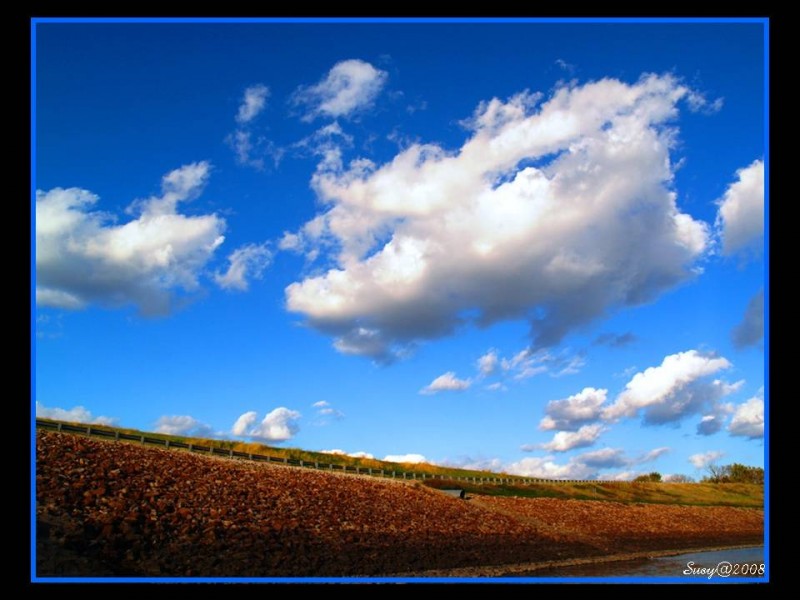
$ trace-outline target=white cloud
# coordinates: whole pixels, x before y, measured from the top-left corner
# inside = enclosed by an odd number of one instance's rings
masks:
[[[249,279],[261,279],[264,271],[272,259],[272,253],[268,247],[267,243],[245,245],[233,251],[228,257],[229,267],[224,273],[216,272],[214,278],[217,284],[224,289],[245,291],[249,288]]]
[[[420,391],[421,394],[434,394],[443,391],[462,391],[468,389],[471,385],[471,380],[467,379],[465,380],[457,378],[454,372],[451,371],[437,377],[427,386]]]
[[[635,464],[650,462],[654,461],[663,455],[671,451],[670,447],[660,447],[652,450],[646,453],[635,460]]]
[[[301,416],[299,412],[283,407],[278,407],[265,416],[261,423],[257,423],[258,415],[256,411],[250,411],[241,415],[232,426],[232,434],[239,437],[246,437],[269,442],[282,442],[290,439],[300,430],[297,422]]]
[[[703,413],[711,407],[722,397],[738,389],[742,382],[731,385],[719,380],[708,382],[704,378],[719,371],[730,367],[731,363],[726,358],[702,354],[695,350],[690,350],[665,357],[660,366],[647,369],[634,375],[612,405],[602,410],[602,417],[607,420],[617,420],[622,417],[635,417],[640,411],[644,411],[644,421],[648,423],[662,423],[676,421],[690,414]]]
[[[247,123],[253,120],[257,115],[261,113],[266,106],[267,100],[270,94],[269,88],[262,84],[256,84],[245,89],[244,95],[236,116],[236,121],[241,124]]]
[[[156,432],[165,434],[195,437],[208,438],[218,437],[211,426],[201,422],[189,415],[163,415],[156,422]]]
[[[555,452],[564,452],[576,448],[591,446],[606,429],[601,425],[595,424],[593,425],[586,425],[574,432],[562,431],[557,432],[551,441],[541,445],[541,448]]]
[[[617,468],[629,465],[631,462],[624,454],[622,449],[603,448],[595,451],[583,453],[573,460],[595,468]]]
[[[699,453],[691,455],[688,460],[696,469],[702,469],[715,462],[725,454],[723,451],[709,451],[704,453]]]
[[[382,459],[387,462],[404,463],[425,463],[429,462],[424,455],[418,454],[410,453],[412,454],[396,455],[387,455]]]
[[[328,425],[330,418],[336,419],[340,419],[345,416],[343,412],[335,408],[328,402],[323,400],[313,403],[312,407],[316,409],[316,415],[320,418],[314,423],[318,425]]]
[[[588,479],[596,476],[596,469],[592,468],[585,464],[571,461],[565,464],[560,464],[556,463],[549,457],[529,457],[510,464],[506,467],[506,471],[511,474],[529,477],[552,479]]]
[[[763,398],[760,394],[749,399],[742,404],[736,407],[734,414],[728,429],[729,433],[734,436],[741,436],[753,439],[763,437],[764,433],[764,403]]]
[[[634,479],[643,473],[631,470],[627,470],[623,471],[603,477],[604,480],[619,481],[630,481]]]
[[[477,364],[478,369],[483,376],[489,376],[495,371],[499,363],[498,355],[496,350],[492,349],[478,359]]]
[[[585,365],[584,353],[570,354],[570,348],[565,348],[556,354],[552,354],[547,348],[535,351],[530,348],[525,348],[517,353],[511,359],[503,358],[499,361],[503,371],[513,373],[513,380],[521,381],[540,374],[549,373],[551,377],[558,377],[579,372],[580,368]]]
[[[489,391],[506,391],[508,388],[501,382],[494,382],[494,383],[487,385],[486,388]]]
[[[503,102],[496,99],[481,105],[472,120],[473,135],[455,152],[432,144],[412,144],[382,166],[361,158],[346,167],[334,160],[319,168],[311,183],[325,210],[300,229],[306,242],[337,266],[286,287],[287,308],[306,316],[310,325],[333,337],[339,350],[383,359],[421,341],[449,335],[473,319],[479,326],[521,318],[530,319],[535,349],[554,345],[567,333],[620,307],[645,303],[693,275],[693,264],[705,252],[708,241],[707,225],[678,210],[672,185],[673,169],[669,159],[675,132],[664,124],[677,114],[676,104],[689,91],[671,76],[647,76],[631,86],[611,78],[574,87],[560,86],[549,100],[535,109],[536,95],[522,94]],[[362,331],[369,332],[369,343],[359,344]]]
[[[349,453],[348,456],[356,458],[359,458],[374,459],[374,455],[373,454],[362,451],[356,451],[358,452]]]
[[[92,424],[107,425],[114,425],[118,419],[104,416],[95,416],[83,406],[76,406],[70,409],[64,409],[55,407],[51,408],[45,406],[37,401],[36,404],[36,416],[42,418],[47,418],[62,421]]]
[[[755,345],[763,338],[764,332],[764,295],[762,289],[748,302],[742,321],[732,330],[732,338],[734,345],[738,348],[742,348]]]
[[[206,184],[210,168],[208,162],[188,164],[163,176],[161,195],[134,202],[126,211],[139,217],[117,225],[111,215],[92,209],[99,197],[86,190],[55,188],[47,192],[38,189],[36,199],[36,259],[37,301],[39,305],[70,309],[80,308],[93,303],[111,307],[135,304],[143,315],[167,314],[173,306],[176,291],[193,292],[199,288],[198,277],[224,238],[225,221],[215,215],[186,216],[177,212],[178,204],[194,199]]]
[[[347,456],[351,457],[358,458],[374,459],[374,455],[366,452],[360,451],[355,452],[351,453],[346,452],[340,449],[334,449],[330,450],[321,450],[318,452],[330,454]]]
[[[308,108],[302,120],[309,121],[321,116],[334,118],[347,117],[360,110],[371,105],[383,87],[388,77],[387,73],[362,60],[351,59],[339,62],[333,66],[325,78],[315,85],[300,87],[294,94],[292,100],[295,105],[304,105]]]
[[[539,427],[543,430],[552,430],[556,429],[573,431],[586,424],[598,420],[601,414],[602,408],[606,400],[607,389],[598,389],[587,387],[580,392],[562,400],[549,401],[545,409],[546,416],[541,420]]]
[[[466,456],[455,459],[446,459],[437,463],[442,466],[448,466],[467,470],[501,472],[504,472],[506,467],[500,459],[496,458],[475,458]]]
[[[737,171],[737,180],[728,187],[722,199],[718,201],[719,207],[717,219],[717,225],[721,230],[723,245],[723,254],[730,255],[742,250],[754,247],[762,239],[764,228],[764,168],[763,161],[757,160],[750,165]]]
[[[705,114],[713,114],[720,111],[724,104],[724,98],[719,97],[712,101],[709,101],[703,93],[693,90],[687,95],[687,101],[689,108],[692,112],[699,112]]]
[[[225,141],[233,150],[236,156],[236,162],[241,165],[251,167],[259,171],[265,170],[265,157],[272,158],[272,162],[276,168],[287,150],[278,146],[272,141],[261,135],[256,135],[248,129],[238,129],[226,136]]]
[[[721,430],[728,415],[734,411],[732,403],[726,403],[716,402],[712,407],[712,412],[703,416],[697,426],[697,434],[707,436],[712,435]]]

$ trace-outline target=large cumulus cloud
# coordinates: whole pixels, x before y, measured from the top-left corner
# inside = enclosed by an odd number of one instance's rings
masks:
[[[679,210],[671,183],[674,171],[669,155],[677,132],[668,123],[677,116],[677,104],[690,91],[673,77],[650,75],[631,85],[610,78],[580,86],[560,87],[541,105],[539,96],[523,92],[505,101],[496,99],[480,104],[469,123],[473,133],[460,149],[451,151],[434,144],[413,144],[382,166],[360,158],[345,166],[339,157],[321,163],[311,183],[325,209],[293,235],[300,247],[330,264],[286,289],[287,308],[306,317],[310,325],[333,337],[339,350],[389,361],[419,341],[447,335],[469,320],[482,326],[506,319],[528,319],[535,348],[556,344],[564,335],[618,307],[647,302],[692,275],[694,262],[708,245],[708,227]]]

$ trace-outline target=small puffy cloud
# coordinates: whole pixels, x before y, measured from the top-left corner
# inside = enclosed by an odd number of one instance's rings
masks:
[[[508,388],[501,382],[495,382],[486,386],[486,390],[491,391],[506,391]]]
[[[511,474],[529,477],[552,479],[588,479],[596,476],[596,469],[583,463],[571,461],[565,464],[559,464],[553,461],[551,457],[528,457],[512,463],[506,467],[506,471]]]
[[[316,414],[319,418],[315,424],[320,425],[326,425],[330,422],[329,419],[340,419],[345,416],[343,412],[334,408],[329,402],[322,400],[324,401],[319,401],[312,404],[312,408],[316,408]]]
[[[55,188],[46,192],[38,190],[36,197],[36,256],[37,304],[67,309],[81,308],[93,303],[112,308],[132,304],[144,315],[166,314],[172,309],[177,291],[192,292],[199,288],[198,278],[224,238],[225,221],[213,214],[189,216],[178,213],[178,206],[197,197],[208,179],[211,166],[206,161],[186,165],[162,177],[162,195],[136,201],[125,212],[138,217],[119,224],[108,214],[92,209],[100,199],[88,190]]]
[[[730,385],[719,380],[708,382],[705,378],[721,370],[729,368],[731,364],[727,359],[690,350],[665,357],[660,366],[647,368],[633,376],[615,402],[602,411],[602,417],[607,420],[617,420],[622,417],[633,417],[643,410],[645,422],[653,424],[677,421],[690,414],[702,413],[724,396],[736,390],[741,383]]]
[[[261,279],[264,271],[272,259],[272,253],[268,247],[267,243],[245,245],[233,251],[228,257],[229,267],[224,273],[218,272],[214,275],[215,282],[223,289],[244,291],[248,290],[250,279]]]
[[[580,392],[562,400],[549,401],[545,409],[545,416],[541,421],[539,427],[543,430],[561,430],[574,431],[583,425],[598,420],[601,414],[603,406],[606,400],[607,390],[587,387]]]
[[[695,112],[699,112],[705,114],[713,114],[719,112],[722,108],[724,104],[724,98],[719,97],[710,102],[707,98],[706,95],[696,90],[692,90],[687,97],[687,101],[690,111]]]
[[[339,62],[333,66],[324,79],[312,86],[302,86],[293,94],[292,101],[295,105],[304,105],[307,110],[302,120],[310,121],[318,117],[328,117],[332,118],[347,117],[371,105],[389,78],[386,72],[376,68],[369,63],[358,59],[351,59]]]
[[[218,437],[211,426],[201,422],[189,415],[164,415],[157,420],[155,431],[164,434],[206,438]]]
[[[555,64],[560,68],[570,74],[574,73],[576,68],[574,64],[569,63],[561,58],[555,59]]]
[[[734,345],[738,348],[742,348],[755,345],[763,338],[764,332],[764,294],[762,289],[749,301],[745,311],[742,322],[735,327],[732,332],[732,338]]]
[[[118,419],[104,416],[95,416],[83,406],[76,406],[70,409],[65,409],[54,407],[47,407],[37,401],[36,404],[36,417],[52,419],[61,421],[105,425],[114,425]]]
[[[427,463],[428,461],[425,456],[420,454],[410,453],[411,454],[395,455],[388,455],[383,458],[383,461],[389,462],[400,463]]]
[[[374,455],[373,454],[362,451],[356,451],[358,452],[349,453],[348,456],[356,458],[374,459]]]
[[[477,364],[478,369],[481,375],[488,376],[494,372],[498,366],[499,362],[497,351],[492,349],[478,359]]]
[[[341,160],[323,161],[310,182],[319,200],[320,212],[300,229],[306,246],[316,250],[324,266],[285,288],[287,309],[305,316],[309,325],[332,337],[339,351],[370,356],[390,356],[424,341],[448,336],[470,324],[481,327],[504,321],[526,319],[530,323],[533,350],[552,347],[569,333],[621,308],[646,303],[696,275],[696,262],[704,256],[709,244],[708,226],[679,209],[673,185],[674,168],[670,156],[676,132],[672,124],[689,89],[671,75],[647,75],[631,85],[614,79],[558,86],[547,101],[539,102],[535,94],[519,94],[504,101],[495,99],[481,104],[470,122],[470,137],[458,148],[450,149],[431,143],[411,143],[382,165],[362,158],[345,165]]]
[[[350,453],[344,451],[340,449],[332,449],[330,450],[320,450],[321,454],[322,453],[347,456],[355,458],[359,458],[374,459],[374,455],[363,451],[359,451]]]
[[[244,95],[236,116],[236,121],[241,124],[247,123],[253,120],[256,116],[262,112],[266,105],[270,92],[268,87],[262,84],[256,84],[245,89]]]
[[[760,394],[749,399],[742,404],[736,407],[731,421],[728,428],[730,435],[746,437],[751,439],[762,438],[764,434],[764,403],[763,398]]]
[[[462,391],[468,389],[471,385],[471,380],[458,379],[453,371],[449,371],[437,377],[428,385],[419,392],[428,395],[443,391]]]
[[[541,448],[555,452],[565,452],[575,448],[585,447],[593,445],[605,429],[602,425],[595,424],[593,425],[586,425],[574,432],[562,431],[557,432],[551,441],[540,446]]]
[[[302,415],[298,412],[284,407],[278,407],[267,414],[262,421],[258,423],[258,412],[250,411],[243,414],[237,419],[232,428],[233,435],[240,437],[249,437],[257,440],[269,442],[284,442],[295,436],[299,430],[298,421]]]
[[[696,469],[702,469],[715,462],[725,454],[723,451],[709,451],[704,453],[699,453],[691,455],[688,460]]]
[[[593,341],[593,345],[604,345],[615,348],[624,347],[636,341],[637,337],[631,332],[627,332],[622,334],[605,333],[601,334]]]
[[[732,413],[734,409],[732,404],[718,402],[713,405],[711,413],[702,416],[701,420],[697,426],[697,434],[705,436],[712,435],[721,430],[728,415]]]
[[[750,165],[737,171],[737,180],[729,186],[718,205],[717,226],[721,229],[723,254],[728,255],[751,248],[762,240],[764,229],[764,161],[756,160]]]

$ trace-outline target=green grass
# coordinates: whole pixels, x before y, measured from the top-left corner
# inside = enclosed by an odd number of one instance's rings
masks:
[[[442,479],[425,479],[424,484],[433,487],[459,487],[472,494],[590,500],[602,500],[631,503],[637,502],[671,504],[716,505],[763,508],[763,486],[749,484],[669,483],[601,482],[579,483],[550,482],[542,483],[523,483],[524,478],[496,472],[460,469],[427,464],[405,464],[308,451],[296,448],[286,448],[228,440],[214,440],[171,435],[93,424],[92,429],[112,431],[151,438],[270,456],[353,468],[394,471],[402,477],[402,473],[440,477]],[[452,479],[459,477],[493,478],[502,477],[520,484],[479,484]],[[36,419],[53,423],[60,422],[52,419]]]
[[[763,486],[748,484],[674,483],[599,482],[595,483],[554,483],[515,485],[477,485],[451,480],[431,480],[423,482],[428,486],[438,488],[456,487],[464,489],[469,493],[479,495],[512,496],[518,497],[610,501],[626,503],[642,503],[731,506],[753,508],[763,508]]]

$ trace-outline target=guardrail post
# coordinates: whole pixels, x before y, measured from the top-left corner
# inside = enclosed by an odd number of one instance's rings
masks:
[[[252,453],[248,453],[248,460],[252,461],[253,460],[253,456]]]
[[[396,474],[394,470],[391,473],[392,478],[396,478]]]
[[[314,468],[317,469],[319,468],[318,461],[314,461]]]
[[[57,425],[57,431],[60,432],[62,431],[62,423],[59,422]]]
[[[188,451],[192,452],[193,450],[193,445],[194,444],[190,443],[188,445]]]
[[[119,441],[119,430],[115,431],[115,441]]]
[[[87,436],[91,436],[91,426],[89,426],[85,429],[87,429]]]
[[[140,439],[141,439],[141,442],[143,446],[145,443],[145,437],[143,434]]]
[[[284,457],[283,460],[284,464],[288,464],[288,457]]]
[[[301,458],[299,461],[299,466],[303,467],[304,466],[304,462]]]
[[[372,468],[368,468],[368,474],[371,475],[372,475]]]
[[[329,463],[329,468],[330,470],[334,470],[334,466],[332,462],[330,465]]]
[[[357,465],[355,468],[355,472],[356,474],[360,474],[359,468]]]
[[[229,451],[229,457],[232,458],[233,458],[233,451],[231,448]]]
[[[165,441],[165,447],[168,448],[169,448],[170,443],[168,439],[166,440]]]

